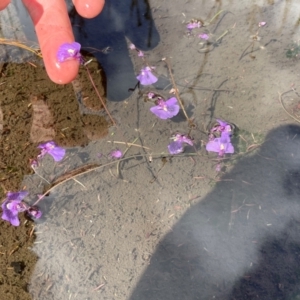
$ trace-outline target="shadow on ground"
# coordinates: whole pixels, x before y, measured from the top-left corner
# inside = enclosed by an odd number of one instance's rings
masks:
[[[299,278],[300,274],[300,160],[300,126],[289,125],[273,130],[267,137],[265,142],[255,155],[241,159],[235,166],[231,172],[222,177],[221,181],[217,183],[214,190],[201,202],[193,206],[161,241],[151,259],[150,263],[129,300],[154,299],[189,299],[298,299],[300,292]]]

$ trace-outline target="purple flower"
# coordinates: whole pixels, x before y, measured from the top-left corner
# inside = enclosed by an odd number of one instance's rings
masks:
[[[59,62],[63,62],[67,60],[75,59],[79,61],[81,63],[83,63],[83,59],[80,53],[81,44],[80,46],[80,44],[76,42],[71,42],[73,43],[65,43],[60,46],[57,53],[57,58]]]
[[[153,92],[148,92],[147,95],[148,99],[154,99],[157,95]]]
[[[220,157],[227,153],[234,153],[234,148],[232,144],[231,145],[230,137],[228,133],[223,133],[220,138],[215,138],[207,143],[206,146],[206,150],[210,152],[217,152]]]
[[[129,46],[129,49],[134,50],[136,49],[135,45],[131,43]]]
[[[193,146],[193,142],[188,136],[180,134],[176,134],[174,138],[173,136],[173,140],[177,142],[186,143],[190,145],[191,146]]]
[[[180,107],[177,102],[177,100],[174,96],[166,101],[159,99],[156,106],[150,108],[150,111],[154,114],[161,119],[168,119],[173,117],[177,115],[180,109]]]
[[[136,50],[138,52],[138,56],[140,57],[144,57],[144,55],[143,51],[142,51],[138,49],[137,49],[135,45],[131,43],[129,46],[129,49],[134,50]]]
[[[20,222],[18,217],[18,213],[21,212],[28,210],[26,204],[20,202],[28,195],[28,191],[21,191],[19,192],[8,192],[5,201],[3,202],[1,206],[3,211],[2,218],[2,219],[7,221],[11,223],[14,226],[19,226]]]
[[[51,141],[48,142],[44,143],[43,143],[38,146],[38,148],[42,149],[40,155],[38,155],[38,158],[40,158],[44,157],[47,153],[51,155],[55,161],[59,161],[62,160],[65,155],[65,149],[62,148],[56,145],[55,142]]]
[[[202,33],[197,36],[202,39],[207,40],[209,39],[209,35],[205,33]]]
[[[186,27],[187,27],[187,29],[191,30],[195,28],[199,28],[203,26],[202,25],[201,21],[193,20],[192,21],[188,23]]]
[[[37,206],[32,206],[30,207],[26,210],[28,214],[32,217],[36,219],[38,219],[42,216],[42,212],[39,210]]]
[[[114,159],[118,159],[122,158],[123,154],[121,151],[122,150],[117,149],[115,150],[114,150],[111,152],[110,152],[109,156]]]
[[[219,162],[216,166],[216,169],[214,169],[218,172],[222,171],[221,170],[221,165]]]
[[[180,142],[176,141],[171,142],[168,146],[168,149],[170,154],[175,155],[183,152],[184,150],[184,144]]]
[[[193,146],[193,141],[188,137],[186,135],[176,134],[174,138],[173,137],[173,142],[172,142],[168,145],[168,149],[170,154],[175,155],[183,152],[185,144],[189,144],[189,145]]]
[[[37,169],[39,165],[37,160],[33,159],[30,159],[30,164],[31,168],[35,171],[36,167]]]
[[[145,68],[142,68],[140,74],[136,77],[140,82],[143,85],[150,85],[156,82],[157,82],[158,78],[154,75],[153,76],[152,71],[153,67],[146,66]]]
[[[232,128],[230,124],[225,121],[221,120],[222,119],[217,119],[217,121],[219,124],[220,125],[215,125],[210,131],[210,132],[212,135],[212,139],[214,138],[213,134],[216,133],[220,134],[221,135],[223,133],[228,133],[230,136],[232,133]]]
[[[259,22],[258,26],[261,27],[265,26],[267,23],[268,22],[263,21],[261,22]]]

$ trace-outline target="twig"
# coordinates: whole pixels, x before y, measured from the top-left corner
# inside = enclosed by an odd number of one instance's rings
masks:
[[[125,155],[131,147],[133,143],[134,144],[138,138],[135,138],[133,142],[132,142],[130,146],[129,143],[126,143],[128,146],[126,150],[124,151],[123,156],[125,156]],[[120,171],[119,167],[120,165],[120,161],[118,161],[117,166],[117,176],[120,177]]]
[[[278,91],[279,97],[279,101],[283,109],[286,113],[287,114],[297,122],[300,123],[300,120],[288,112],[283,103],[282,96],[283,95],[292,91],[294,90],[292,89],[290,90],[280,94]]]
[[[124,144],[129,146],[133,146],[149,150],[151,150],[151,148],[144,146],[132,143],[125,142],[115,141],[111,142],[113,141],[106,141],[109,143]]]
[[[86,185],[84,185],[79,181],[75,178],[73,178],[74,181],[80,185],[85,189],[88,189],[84,186]]]
[[[52,184],[50,182],[36,172],[34,173],[43,180],[47,182],[48,184]]]
[[[102,104],[112,123],[116,126],[116,124],[110,113],[105,104],[103,99],[100,94],[96,86],[89,70],[87,66],[85,66],[86,69],[90,80],[96,93]]]
[[[175,94],[182,110],[191,128],[195,126],[194,125],[193,121],[189,118],[185,109],[182,101],[179,95],[176,83],[175,82],[171,68],[170,62],[166,59],[165,60],[165,61],[167,65],[169,72],[170,76],[175,92]]]
[[[209,23],[204,25],[206,26],[212,23],[213,20],[224,11],[222,10],[218,12],[218,13],[214,15],[212,19],[208,22]]]
[[[229,32],[228,28],[224,33],[217,38],[216,41],[217,42],[225,36],[225,35],[229,33]]]
[[[92,290],[95,291],[96,291],[102,288],[105,284],[104,282],[103,284],[101,284],[97,287]]]
[[[84,175],[102,168],[107,167],[114,164],[117,163],[127,160],[135,158],[141,158],[146,157],[150,154],[137,154],[139,155],[134,155],[122,158],[117,161],[114,161],[101,165],[92,166],[88,169],[81,172],[76,172],[76,170],[73,171],[75,174],[71,176],[60,181],[58,181],[44,193],[39,198],[33,205],[34,206],[36,205],[47,195],[55,188],[79,176]],[[178,154],[174,156],[175,155],[167,154],[152,154],[152,158],[155,159],[165,157],[173,157],[171,158],[182,157],[192,156],[199,155],[196,153],[187,153],[185,154]],[[79,169],[83,169],[81,166]]]

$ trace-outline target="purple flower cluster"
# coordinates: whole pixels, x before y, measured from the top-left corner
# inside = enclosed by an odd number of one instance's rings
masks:
[[[42,213],[37,207],[33,206],[29,206],[22,200],[28,195],[28,191],[21,191],[19,192],[8,192],[5,200],[2,204],[1,206],[3,211],[2,215],[2,219],[7,221],[11,223],[11,225],[15,226],[19,226],[20,222],[18,216],[19,212],[26,212],[32,217],[36,218],[40,218],[42,214]]]
[[[19,226],[20,222],[18,216],[19,212],[26,212],[30,216],[34,218],[41,218],[42,212],[35,206],[31,206],[25,203],[23,200],[29,193],[26,191],[22,191],[18,192],[8,192],[5,200],[1,205],[3,213],[2,214],[2,219],[8,221],[14,226]],[[58,146],[52,141],[48,141],[50,142],[43,143],[38,146],[41,150],[41,152],[36,159],[31,159],[30,163],[34,171],[38,166],[38,159],[42,158],[47,154],[51,155],[56,162],[62,160],[65,155],[66,150]]]
[[[192,20],[186,25],[188,26],[186,26],[188,30],[193,30],[191,29],[199,28],[203,26],[201,21],[197,20]]]
[[[213,127],[210,131],[209,138],[209,140],[206,146],[206,150],[210,152],[217,152],[219,157],[223,157],[225,153],[230,153],[230,154],[234,153],[234,148],[231,142],[232,128],[230,124],[225,121],[218,119],[217,120],[218,124]]]

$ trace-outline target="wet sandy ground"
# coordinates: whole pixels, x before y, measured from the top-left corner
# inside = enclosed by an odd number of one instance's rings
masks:
[[[100,163],[103,167],[59,186],[40,204],[45,213],[43,219],[36,223],[36,239],[31,251],[39,258],[33,269],[28,289],[33,299],[151,299],[263,299],[298,299],[299,213],[299,157],[299,127],[283,126],[296,121],[286,114],[281,105],[278,93],[289,91],[281,98],[287,110],[297,118],[299,98],[297,92],[299,75],[297,57],[287,59],[286,54],[299,34],[298,12],[299,6],[296,1],[256,1],[254,5],[244,1],[207,2],[203,1],[190,1],[183,5],[152,1],[151,6],[155,23],[160,34],[161,43],[147,55],[148,60],[155,65],[157,74],[169,77],[165,64],[159,60],[163,57],[170,56],[175,79],[188,112],[198,127],[190,132],[195,141],[195,149],[189,149],[184,157],[168,158],[165,164],[154,156],[166,153],[169,139],[176,131],[187,133],[189,129],[183,116],[167,121],[157,120],[149,111],[150,104],[144,102],[138,91],[125,101],[118,103],[109,102],[108,107],[119,126],[111,129],[108,136],[85,147],[70,149],[66,158],[59,167],[54,168],[51,160],[45,160],[40,170],[41,174],[54,176],[83,164]],[[207,155],[202,143],[207,140],[206,129],[216,117],[232,122],[240,129],[235,144],[238,154],[225,163],[226,173],[216,174],[214,155]],[[211,51],[205,52],[197,36],[186,36],[185,23],[194,17],[209,21],[220,9],[224,11],[217,20],[204,28],[216,39],[228,30],[218,44],[209,46]],[[104,166],[109,160],[104,156],[117,147],[125,151],[134,140],[134,145],[129,148],[123,162]],[[27,176],[23,182],[34,192],[41,192],[41,179],[37,176]],[[268,24],[259,31],[259,41],[252,41],[262,20]],[[141,61],[132,53],[135,70],[140,70]],[[17,250],[9,256],[12,246],[4,251],[9,258],[18,255]],[[257,151],[245,152],[262,143]],[[149,156],[155,157],[150,163]]]

